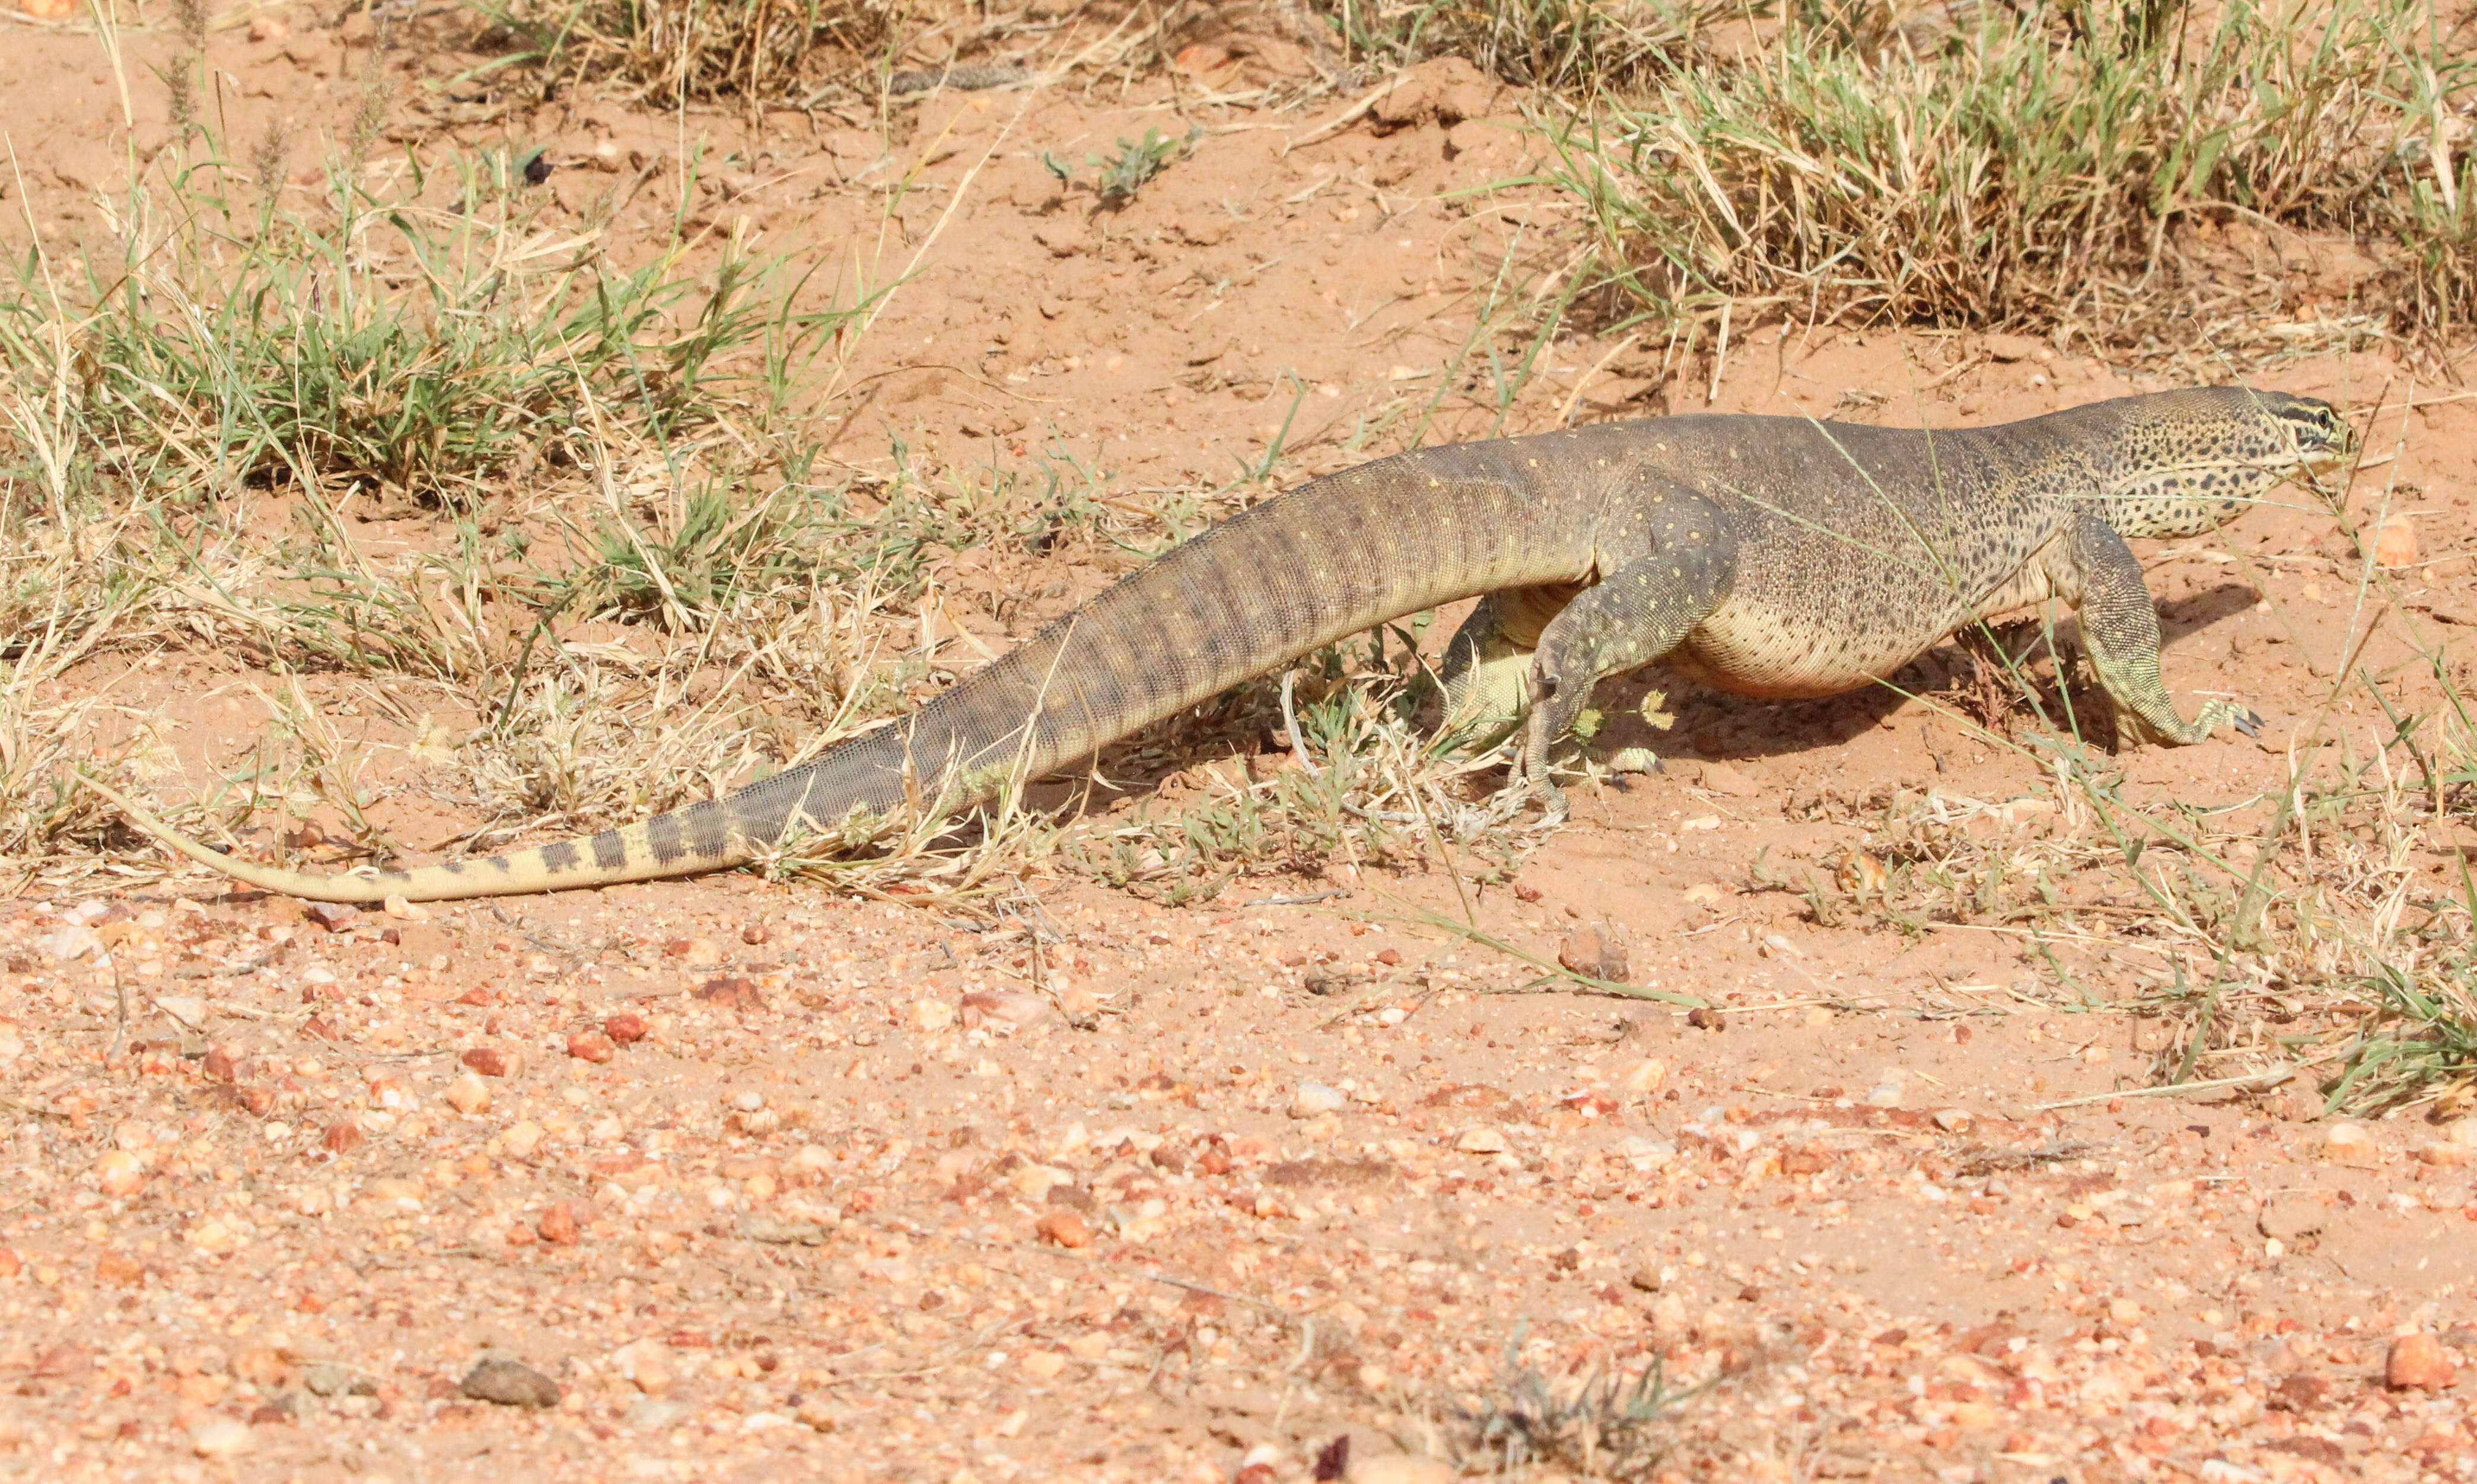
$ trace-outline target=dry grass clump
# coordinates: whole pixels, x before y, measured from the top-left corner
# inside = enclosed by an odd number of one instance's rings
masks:
[[[539,65],[547,87],[583,79],[613,79],[631,86],[637,96],[659,104],[734,98],[756,102],[797,101],[888,60],[919,7],[885,0],[466,0],[467,4],[514,38],[515,58]]]
[[[2070,739],[2032,742],[2048,764],[2049,789],[2024,798],[1983,801],[1941,789],[1880,788],[1851,798],[1827,789],[1792,803],[1791,816],[1862,825],[1864,843],[1811,864],[1759,868],[1758,883],[1802,894],[1817,922],[1869,921],[1914,935],[1960,924],[2012,935],[2046,966],[2060,1005],[2087,1010],[2123,1010],[2153,1019],[2154,1083],[2276,1081],[2302,1071],[2333,1109],[2371,1110],[2477,1089],[2477,952],[2470,934],[2477,891],[2455,840],[2477,816],[2477,736],[2454,691],[2438,713],[2400,718],[2379,747],[2360,749],[2342,730],[2332,743],[2301,752],[2281,788],[2212,804],[2127,799],[2120,770]]]
[[[1639,106],[1573,119],[1556,130],[1557,177],[1595,214],[1606,284],[1638,312],[1664,318],[1718,312],[1950,326],[2080,327],[2121,340],[2158,323],[2199,226],[2349,234],[2383,260],[2381,277],[2357,289],[2406,329],[2438,333],[2477,314],[2477,51],[2423,0],[2242,0],[2209,11],[2088,8],[2014,16],[1989,7],[1940,39],[1870,46],[1845,27],[1799,24],[1742,53],[1702,49]]]
[[[1576,96],[1635,90],[1672,66],[1713,20],[1739,13],[1740,6],[1682,0],[1519,0],[1514,3],[1473,3],[1469,0],[1380,0],[1368,5],[1318,0],[1311,7],[1336,31],[1349,60],[1399,67],[1435,56],[1459,55],[1510,83]]]

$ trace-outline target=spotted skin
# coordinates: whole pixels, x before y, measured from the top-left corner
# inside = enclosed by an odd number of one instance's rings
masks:
[[[1774,699],[1836,694],[1888,676],[1967,622],[2054,595],[2077,606],[2101,685],[2145,737],[2187,744],[2250,717],[2224,701],[2185,721],[2160,679],[2157,615],[2124,539],[2195,534],[2222,525],[2301,468],[2335,460],[2351,442],[2347,425],[2327,402],[2225,387],[2120,399],[1995,427],[1928,432],[1771,417],[1704,415],[1624,422],[1407,453],[1317,479],[1210,529],[1129,576],[908,717],[729,795],[581,840],[410,870],[321,875],[245,863],[179,836],[140,806],[89,778],[86,782],[173,849],[258,887],[317,900],[442,899],[596,886],[732,867],[804,832],[855,841],[901,817],[938,817],[995,795],[1010,778],[1034,778],[1316,647],[1388,619],[1478,594],[1484,598],[1449,644],[1442,672],[1454,710],[1524,726],[1521,777],[1554,803],[1545,759],[1602,677],[1656,662],[1721,690]]]

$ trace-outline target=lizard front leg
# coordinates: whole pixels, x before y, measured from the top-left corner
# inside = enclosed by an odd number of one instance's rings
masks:
[[[2261,718],[2231,699],[2209,701],[2193,722],[2186,722],[2164,686],[2161,670],[2161,636],[2156,610],[2140,567],[2122,537],[2094,515],[2084,515],[2076,523],[2056,587],[2059,594],[2079,612],[2083,641],[2098,679],[2123,722],[2138,736],[2171,744],[2197,744],[2227,724],[2250,736],[2259,733]]]
[[[1519,774],[1547,803],[1552,819],[1565,815],[1565,800],[1550,776],[1549,750],[1583,712],[1598,680],[1642,667],[1671,651],[1726,598],[1736,574],[1737,537],[1724,512],[1692,490],[1671,489],[1656,496],[1640,514],[1642,530],[1617,536],[1649,536],[1650,552],[1627,562],[1572,601],[1545,627],[1533,660],[1531,706]]]

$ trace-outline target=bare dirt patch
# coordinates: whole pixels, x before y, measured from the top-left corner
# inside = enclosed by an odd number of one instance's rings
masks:
[[[1054,849],[991,843],[822,884],[741,875],[386,916],[229,893],[46,791],[70,761],[140,759],[158,794],[212,796],[243,843],[341,866],[381,837],[417,853],[618,819],[734,783],[944,684],[1177,535],[1296,479],[1424,441],[1701,409],[1986,422],[2168,384],[2166,364],[2050,340],[1739,321],[1695,344],[1533,332],[1585,244],[1576,203],[1542,188],[1520,97],[1464,63],[1433,63],[1369,102],[1277,23],[1167,37],[1176,65],[1050,75],[1118,23],[1053,17],[1021,82],[797,111],[647,109],[581,88],[538,103],[456,16],[346,17],[288,6],[211,32],[218,137],[264,140],[275,199],[308,202],[381,77],[397,158],[495,158],[526,230],[706,269],[743,249],[813,268],[796,309],[839,317],[771,422],[747,386],[675,443],[541,425],[538,449],[473,460],[463,494],[360,473],[236,481],[139,631],[60,663],[31,617],[11,638],[13,731],[62,750],[42,773],[0,757],[30,849],[0,922],[0,1113],[16,1172],[0,1203],[0,1460],[40,1477],[1428,1478],[1403,1452],[1539,1478],[2469,1478],[2476,1149],[2457,1065],[2433,1038],[2367,1065],[2382,1026],[2465,1031],[2464,999],[2421,1023],[2381,991],[2465,991],[2470,526],[2477,420],[2462,351],[2312,334],[2246,375],[2349,408],[2368,452],[2337,514],[2301,495],[2213,538],[2147,551],[2176,692],[2236,692],[2266,718],[2260,740],[2089,755],[2116,808],[2059,780],[2055,729],[1942,648],[1884,692],[1774,708],[1647,676],[1604,695],[1611,742],[1658,745],[1667,770],[1580,786],[1564,830],[1317,835],[1304,807],[1247,833],[1296,761],[1263,691],[1120,748]],[[114,240],[117,181],[175,133],[145,70],[178,58],[175,29],[125,31],[117,71],[88,27],[13,24],[9,243],[60,262]],[[747,550],[688,541],[688,467],[814,491],[834,602],[732,605]],[[423,565],[519,535],[544,552],[615,510],[721,575],[709,595],[663,587],[690,565],[636,549],[542,570],[640,574],[637,608],[595,595],[557,618],[515,564]],[[359,555],[326,587],[217,588],[235,570],[299,573],[308,550]],[[1566,955],[1698,1007],[1578,993],[1550,968]],[[378,591],[429,618],[296,629]],[[1095,184],[1150,137],[1174,146],[1124,200]],[[502,199],[442,170],[418,198],[444,214]],[[796,475],[763,440],[805,416],[817,432]],[[810,668],[779,640],[840,622]],[[29,474],[11,483],[13,520],[55,496]],[[234,802],[264,748],[267,809]]]

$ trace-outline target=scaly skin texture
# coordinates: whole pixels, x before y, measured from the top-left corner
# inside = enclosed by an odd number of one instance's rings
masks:
[[[2097,677],[2136,732],[2189,744],[2252,717],[2222,699],[2187,722],[2160,681],[2157,616],[2126,538],[2198,534],[2228,522],[2288,476],[2344,452],[2348,426],[2326,402],[2229,387],[2114,400],[1991,428],[1929,432],[1744,415],[1686,415],[1414,451],[1319,478],[1203,533],[1129,576],[910,716],[735,793],[586,839],[413,869],[329,876],[253,865],[185,839],[116,792],[85,780],[166,845],[252,885],[334,901],[427,900],[548,891],[671,876],[741,865],[798,831],[863,835],[907,811],[941,815],[991,797],[1010,777],[1034,778],[1338,638],[1459,598],[1487,595],[1451,641],[1442,672],[1455,712],[1526,726],[1520,776],[1557,805],[1545,760],[1602,678],[1657,661],[1715,689],[1775,699],[1837,694],[1889,675],[1966,623],[2054,595],[2077,607]]]

